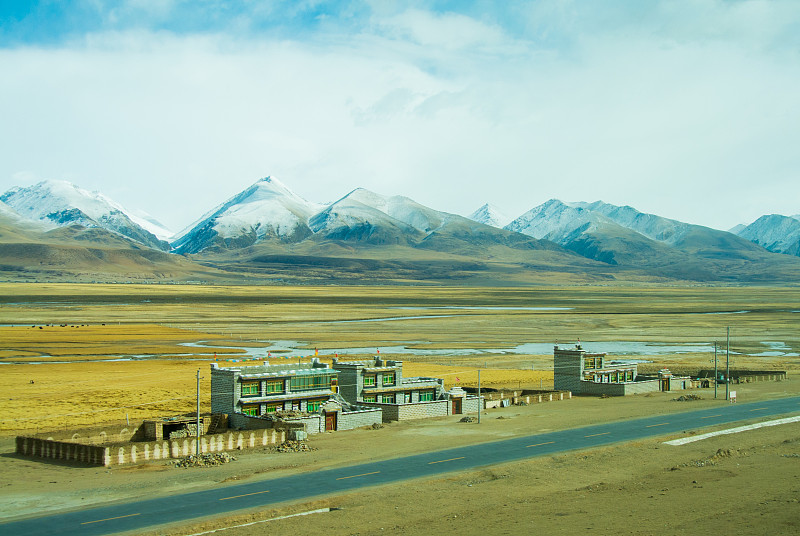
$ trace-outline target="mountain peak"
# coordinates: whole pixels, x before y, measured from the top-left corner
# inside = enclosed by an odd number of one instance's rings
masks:
[[[241,247],[268,239],[290,240],[294,237],[309,235],[308,219],[323,206],[307,201],[293,192],[275,177],[268,176],[258,180],[250,186],[203,216],[201,219],[178,235],[172,247],[183,253],[195,253],[212,246],[231,247]]]
[[[773,252],[800,256],[800,222],[797,218],[774,214],[762,216],[748,226],[739,225],[730,230],[739,236],[757,244]]]
[[[166,231],[163,226],[152,222],[127,211],[119,204],[97,192],[89,192],[68,181],[49,179],[25,188],[19,187],[13,188],[2,195],[0,199],[26,218],[45,223],[52,227],[62,227],[72,225],[79,225],[89,228],[102,228],[134,240],[142,244],[160,249],[169,247],[156,233]]]
[[[486,203],[468,216],[468,219],[498,228],[502,228],[510,223],[512,219],[504,214],[495,206],[489,203]]]

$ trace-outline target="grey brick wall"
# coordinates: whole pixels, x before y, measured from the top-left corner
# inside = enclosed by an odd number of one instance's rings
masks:
[[[350,412],[338,412],[337,430],[348,430],[365,426],[369,426],[382,422],[382,412],[380,408],[370,408],[372,409]]]
[[[233,414],[235,411],[235,392],[236,384],[234,371],[230,370],[215,368],[212,364],[211,371],[211,409],[212,413],[218,413]]]
[[[582,350],[560,350],[554,350],[554,390],[565,390],[577,393],[581,393],[581,381],[583,365],[583,355],[586,353]]]

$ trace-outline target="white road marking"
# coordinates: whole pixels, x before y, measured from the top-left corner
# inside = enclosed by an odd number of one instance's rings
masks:
[[[717,431],[699,435],[672,440],[663,443],[670,445],[683,445],[689,443],[706,439],[712,437],[742,432],[770,426],[774,426],[796,422],[800,422],[800,416],[791,417],[758,423],[751,425],[743,426],[730,429]]]

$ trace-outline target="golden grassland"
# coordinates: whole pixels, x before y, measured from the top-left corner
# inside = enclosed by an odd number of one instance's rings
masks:
[[[264,346],[268,341],[287,340],[318,349],[365,348],[399,345],[421,348],[509,348],[525,342],[571,342],[581,338],[589,350],[592,341],[701,342],[724,341],[726,327],[730,326],[736,367],[797,370],[798,357],[765,355],[767,340],[784,344],[784,353],[800,353],[800,288],[690,287],[458,288],[382,287],[247,287],[152,285],[0,284],[0,359],[8,365],[0,366],[0,388],[5,395],[0,402],[0,434],[92,425],[112,421],[178,414],[195,410],[196,369],[202,371],[201,392],[209,393],[209,364],[216,353],[220,359],[240,359],[241,348]],[[426,357],[381,352],[383,357],[404,360],[404,375],[444,377],[447,386],[477,384],[477,368],[481,368],[481,385],[537,388],[552,381],[552,355],[492,354]],[[649,357],[670,368],[709,367],[711,355],[702,353]],[[150,360],[106,361],[141,355],[153,356]],[[208,395],[201,396],[201,410],[208,411]],[[348,359],[368,358],[366,354],[344,356]],[[402,317],[423,318],[361,322]],[[203,342],[206,348],[181,344]],[[33,361],[45,364],[18,364]]]
[[[4,366],[0,371],[0,389],[8,395],[0,399],[0,434],[80,428],[127,420],[138,421],[148,418],[180,414],[196,411],[196,374],[199,369],[201,377],[201,412],[210,412],[209,390],[210,384],[209,360],[205,357],[194,360],[173,360],[167,359],[135,361],[78,362],[53,364]],[[477,369],[409,362],[404,368],[404,374],[411,376],[427,376],[444,378],[446,386],[477,384]],[[481,384],[486,386],[515,384],[521,382],[526,385],[544,381],[552,385],[552,372],[494,369],[481,371]],[[247,364],[221,361],[220,366],[233,366]]]
[[[161,356],[193,354],[206,355],[215,353],[240,353],[244,350],[225,348],[211,349],[182,346],[178,343],[194,342],[198,339],[194,332],[152,324],[98,325],[66,324],[62,325],[30,326],[0,326],[0,340],[4,341],[0,355],[8,362],[20,362],[29,361],[32,356],[40,360],[56,358],[60,360],[71,359],[107,359],[116,356],[151,354]],[[206,338],[211,340],[220,338],[219,334],[206,334]]]

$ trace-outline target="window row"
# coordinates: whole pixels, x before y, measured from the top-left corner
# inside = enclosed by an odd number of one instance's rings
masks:
[[[384,386],[391,386],[395,385],[396,379],[396,374],[393,372],[387,372],[382,374],[382,378],[381,383]],[[364,376],[363,381],[363,387],[375,387],[377,384],[377,375],[373,374],[369,374]]]
[[[304,411],[310,413],[314,413],[319,412],[321,405],[328,399],[314,399],[304,401],[298,400],[287,402],[278,402],[265,404],[265,414],[270,414],[285,410]],[[246,404],[242,406],[242,413],[251,416],[259,416],[261,404]]]
[[[412,403],[412,393],[410,390],[409,392],[385,394],[381,395],[381,403],[394,403],[398,402],[407,403]],[[418,401],[422,402],[434,400],[434,390],[428,390],[426,391],[420,391],[419,394]],[[378,402],[378,394],[363,394],[363,402]]]
[[[291,391],[295,392],[298,391],[316,390],[323,389],[330,389],[332,384],[332,380],[335,380],[335,376],[328,374],[322,375],[308,375],[291,377],[290,381]]]
[[[247,381],[241,383],[241,397],[251,397],[260,396],[261,382],[259,381]],[[285,380],[281,379],[270,379],[266,381],[266,394],[280,394],[285,393]]]

